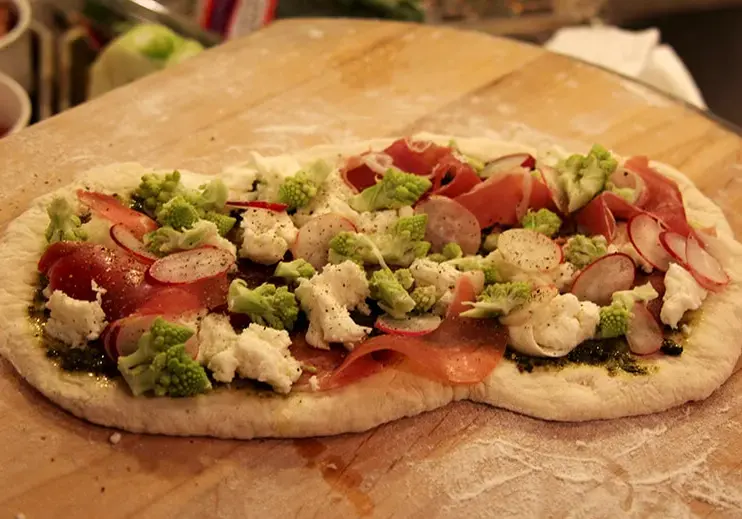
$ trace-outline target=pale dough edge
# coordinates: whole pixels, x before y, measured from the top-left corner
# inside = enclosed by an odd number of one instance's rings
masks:
[[[662,358],[660,371],[653,377],[609,377],[603,368],[571,367],[560,372],[521,374],[509,363],[502,363],[484,383],[474,387],[450,387],[392,369],[341,390],[324,393],[302,393],[285,396],[251,396],[225,389],[192,399],[132,398],[123,384],[103,383],[91,377],[65,374],[45,358],[44,350],[32,339],[25,315],[34,290],[35,266],[44,247],[40,238],[47,221],[44,209],[52,195],[45,195],[34,201],[31,208],[10,224],[0,244],[0,303],[6,309],[0,317],[3,334],[0,338],[0,352],[11,361],[19,373],[51,400],[76,415],[96,423],[132,431],[176,435],[204,435],[231,438],[315,436],[363,431],[385,422],[431,410],[458,399],[468,398],[542,418],[558,420],[587,420],[658,412],[690,400],[704,399],[727,379],[740,352],[740,346],[720,347],[739,328],[740,312],[733,300],[741,295],[739,267],[734,271],[735,281],[725,292],[708,301],[703,323],[697,327],[692,345],[680,359]],[[135,164],[120,164],[94,170],[83,175],[87,186],[113,191],[132,187],[147,169]],[[663,171],[681,182],[691,217],[706,223],[710,217],[723,233],[731,233],[721,211],[677,171]],[[464,152],[485,156],[532,149],[512,143],[500,143],[485,139],[456,139]],[[344,147],[321,147],[295,154],[302,160],[384,146],[392,139],[381,139]],[[742,246],[728,239],[734,257],[742,257]],[[197,183],[208,177],[184,173],[189,183]],[[431,136],[439,141],[448,141],[448,136]],[[69,194],[73,185],[58,191]],[[90,179],[105,179],[105,184]]]

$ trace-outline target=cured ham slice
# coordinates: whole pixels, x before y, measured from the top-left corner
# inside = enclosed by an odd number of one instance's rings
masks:
[[[519,169],[518,171],[496,175],[477,185],[466,193],[458,196],[454,199],[474,214],[482,228],[490,227],[495,224],[509,226],[517,225],[519,221],[518,215],[525,212],[528,208],[537,210],[544,208],[555,209],[550,190],[542,181],[532,178],[529,173]],[[527,204],[522,203],[527,198]]]
[[[125,206],[117,199],[111,195],[95,192],[82,190],[78,190],[77,195],[80,202],[89,207],[92,212],[110,221],[114,224],[120,224],[127,228],[136,238],[141,239],[147,233],[157,229],[158,226],[156,222],[147,216]]]
[[[357,346],[327,381],[327,387],[338,387],[358,380],[356,370],[361,371],[355,363],[364,362],[375,352],[392,352],[403,357],[406,364],[411,370],[427,378],[448,384],[475,384],[486,378],[499,363],[504,353],[508,335],[506,329],[494,320],[461,318],[460,313],[469,308],[463,303],[474,300],[475,290],[470,278],[464,276],[458,281],[453,299],[447,317],[436,330],[429,334],[419,337],[404,337],[396,335],[383,335],[372,338]],[[353,376],[349,375],[348,370],[354,370]]]

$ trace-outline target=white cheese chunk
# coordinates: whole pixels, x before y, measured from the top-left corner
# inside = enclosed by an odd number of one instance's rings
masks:
[[[663,297],[663,303],[660,314],[661,321],[665,324],[677,329],[678,323],[687,311],[698,309],[707,296],[708,292],[700,286],[689,272],[677,264],[672,263],[666,273],[664,278],[665,288],[665,293]]]

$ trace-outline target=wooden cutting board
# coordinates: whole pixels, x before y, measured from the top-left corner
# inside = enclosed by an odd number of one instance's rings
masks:
[[[119,444],[108,442],[113,431],[74,419],[39,396],[3,360],[0,369],[0,516],[23,514],[30,519],[53,517],[339,517],[343,516],[406,517],[742,517],[742,395],[742,377],[738,375],[706,401],[654,416],[587,424],[547,423],[480,405],[461,403],[359,434],[307,440],[228,441],[144,436],[124,433]],[[742,229],[741,139],[732,129],[693,109],[624,78],[527,45],[477,34],[421,26],[355,21],[299,20],[278,23],[245,39],[225,45],[172,70],[157,74],[0,142],[0,221],[5,222],[21,213],[31,198],[69,181],[76,172],[107,163],[134,160],[154,166],[187,168],[212,173],[243,159],[251,148],[272,155],[316,144],[406,134],[421,130],[476,136],[510,136],[532,141],[556,141],[579,151],[597,141],[623,154],[646,154],[682,169],[722,206],[738,232]]]

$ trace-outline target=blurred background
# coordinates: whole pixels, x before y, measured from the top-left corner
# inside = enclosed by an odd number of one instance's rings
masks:
[[[283,17],[330,16],[394,19],[462,28],[521,39],[616,70],[742,126],[742,70],[734,65],[742,59],[742,0],[0,0],[0,137],[160,69],[171,66],[229,39],[239,37]]]

